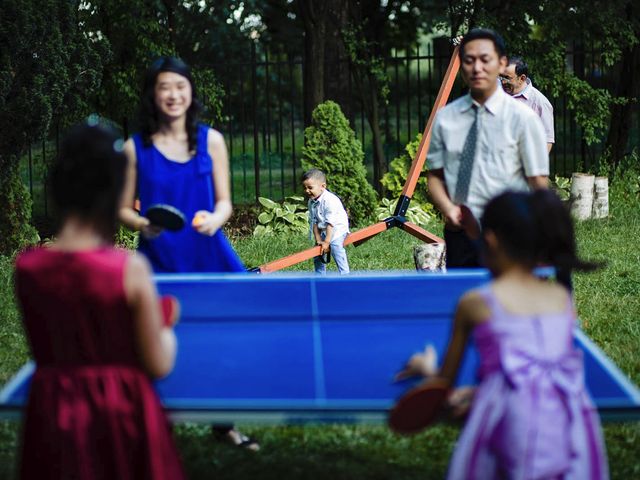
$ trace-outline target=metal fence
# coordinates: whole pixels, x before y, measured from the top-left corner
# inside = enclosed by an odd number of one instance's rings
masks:
[[[235,204],[254,203],[259,195],[278,200],[300,190],[301,152],[304,141],[302,59],[282,52],[269,52],[252,42],[247,48],[246,58],[215,66],[218,78],[225,90],[223,102],[223,122],[215,126],[224,133],[229,148],[233,199]],[[437,41],[403,53],[397,52],[386,60],[390,91],[382,110],[383,147],[387,164],[395,157],[403,153],[405,145],[422,132],[441,83],[450,55],[448,43]],[[562,96],[551,100],[554,107],[556,143],[551,154],[551,174],[567,175],[574,171],[592,168],[601,152],[602,144],[588,146],[583,140],[581,131],[568,107],[567,99]],[[33,143],[23,161],[23,177],[31,192],[35,211],[48,215],[44,177],[49,159],[56,154],[60,131],[54,129],[49,140],[39,140]],[[598,67],[600,52],[575,47],[566,53],[567,67],[595,86],[607,88],[612,84],[611,73]],[[371,177],[373,152],[371,132],[354,85],[347,84],[350,112],[349,121],[364,149],[366,165]],[[640,146],[640,110],[636,103],[629,148]],[[453,100],[464,92],[459,78],[450,96]],[[331,72],[332,65],[327,65],[324,70]]]

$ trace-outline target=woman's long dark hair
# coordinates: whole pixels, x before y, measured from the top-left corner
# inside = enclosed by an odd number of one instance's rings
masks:
[[[589,271],[599,268],[599,264],[578,259],[573,223],[569,210],[552,190],[538,190],[532,193],[506,192],[492,199],[486,207],[481,222],[483,230],[490,230],[494,232],[508,255],[515,260],[532,267],[542,263],[556,267],[558,272]]]
[[[123,140],[111,129],[102,125],[84,123],[74,127],[62,141],[60,151],[50,171],[48,180],[52,199],[62,222],[70,216],[74,215],[93,225],[104,239],[111,242],[118,227],[118,212],[125,180],[126,158],[123,152]]]
[[[144,145],[148,146],[152,144],[151,136],[159,130],[160,121],[155,102],[155,88],[158,75],[163,72],[173,72],[186,78],[191,85],[192,101],[187,111],[186,125],[189,151],[192,152],[196,151],[198,126],[202,106],[197,97],[196,90],[190,68],[186,63],[175,57],[165,56],[158,59],[149,67],[145,75],[139,110],[139,119],[140,131]]]

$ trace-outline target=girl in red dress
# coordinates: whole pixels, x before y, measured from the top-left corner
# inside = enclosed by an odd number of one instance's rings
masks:
[[[176,338],[171,326],[165,326],[148,263],[144,258],[112,247],[124,182],[126,163],[121,140],[106,128],[94,125],[84,125],[75,128],[64,141],[50,178],[52,196],[62,222],[55,241],[47,248],[31,249],[21,254],[16,261],[16,289],[26,332],[36,364],[24,421],[21,451],[20,479],[182,479],[184,475],[166,417],[150,379],[165,376],[173,368],[176,351]]]

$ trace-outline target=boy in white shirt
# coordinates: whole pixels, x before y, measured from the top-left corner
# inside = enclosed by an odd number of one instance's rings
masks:
[[[309,213],[310,232],[317,245],[321,246],[323,254],[330,251],[341,274],[348,274],[350,270],[345,249],[343,245],[345,238],[349,232],[349,226],[347,214],[339,198],[334,194],[326,189],[326,175],[320,169],[311,169],[302,175],[302,182],[305,194],[309,197],[308,209]],[[326,274],[326,266],[322,261],[321,257],[314,257],[315,273]]]

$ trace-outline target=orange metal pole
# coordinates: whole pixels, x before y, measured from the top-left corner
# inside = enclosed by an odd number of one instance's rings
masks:
[[[279,259],[263,265],[259,267],[261,273],[268,273],[280,270],[320,255],[322,249],[318,246],[313,247]],[[350,234],[345,239],[344,246],[354,243],[362,242],[387,229],[386,222],[379,222]]]
[[[401,225],[401,227],[403,230],[421,240],[427,243],[444,243],[443,239],[414,224],[410,222],[406,222]]]
[[[301,251],[260,266],[260,273],[268,273],[283,269],[296,264],[315,257],[321,255],[321,246],[317,246]]]
[[[407,197],[411,197],[413,194],[423,167],[429,147],[433,122],[437,111],[446,104],[453,86],[460,64],[459,55],[458,57],[459,46],[455,46],[454,50],[442,84],[421,139],[421,141],[415,157],[409,171],[402,194]]]
[[[344,246],[351,244],[358,245],[378,234],[388,229],[388,225],[384,222],[379,222],[352,233],[346,237],[344,242]]]
[[[410,198],[414,191],[427,155],[431,134],[432,127],[437,110],[446,104],[454,83],[460,64],[458,54],[459,47],[455,46],[454,50],[442,84],[424,131],[418,150],[408,173],[402,195]],[[260,273],[274,272],[312,258],[321,254],[320,246],[316,246],[260,266]],[[358,245],[389,228],[386,222],[380,222],[364,228],[347,236],[344,242],[345,246],[352,243]],[[443,240],[418,226],[406,221],[402,226],[403,230],[428,243],[443,242]]]

